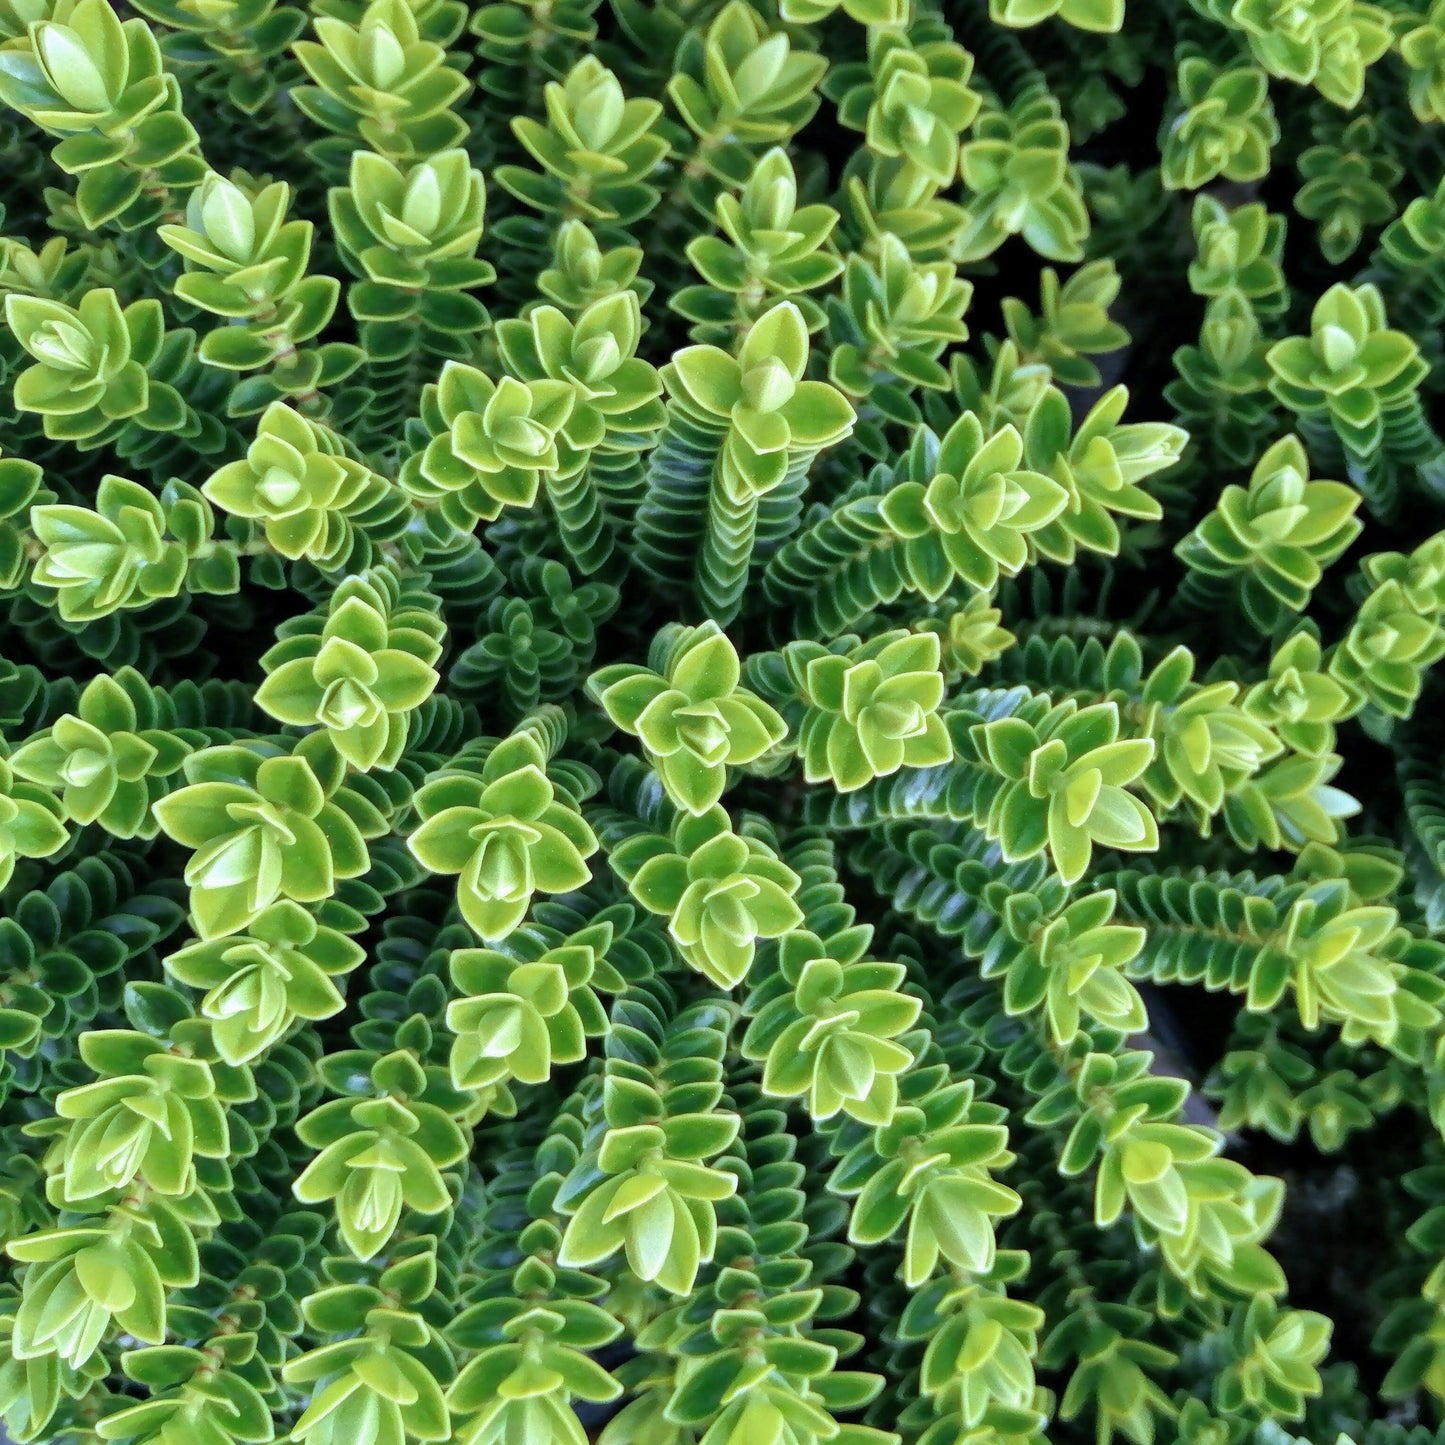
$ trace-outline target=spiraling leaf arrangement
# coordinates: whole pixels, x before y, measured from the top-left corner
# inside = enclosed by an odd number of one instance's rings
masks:
[[[1445,0],[0,0],[0,1440],[46,1445],[1445,1445],[1445,284]]]

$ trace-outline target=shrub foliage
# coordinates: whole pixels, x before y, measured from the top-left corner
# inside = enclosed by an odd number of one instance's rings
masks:
[[[1445,440],[1445,0],[0,0],[0,1239],[0,1418],[12,1440],[67,1445],[1156,1445],[1429,1445],[1445,1398],[1445,696]]]

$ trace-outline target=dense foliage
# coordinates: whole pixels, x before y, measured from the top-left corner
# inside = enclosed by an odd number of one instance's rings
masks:
[[[1111,1445],[1439,1445],[1445,1386],[1445,744],[1445,470],[1445,0],[0,0],[0,1334],[0,1435],[58,1445]]]

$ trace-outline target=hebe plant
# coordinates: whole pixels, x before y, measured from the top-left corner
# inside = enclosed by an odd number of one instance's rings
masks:
[[[76,1445],[1441,1445],[1445,1440],[1445,509],[1445,2],[1395,0],[0,0],[0,1438]]]

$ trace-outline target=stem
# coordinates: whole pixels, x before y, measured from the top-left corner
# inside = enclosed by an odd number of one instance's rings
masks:
[[[707,527],[699,560],[697,583],[700,598],[709,615],[721,625],[726,625],[736,618],[747,583],[757,527],[759,504],[756,497],[737,502],[726,495],[715,472],[708,505]]]
[[[615,537],[608,527],[605,513],[592,477],[590,461],[567,478],[554,471],[543,473],[544,487],[555,516],[563,545],[585,575],[596,575],[613,553]]]

